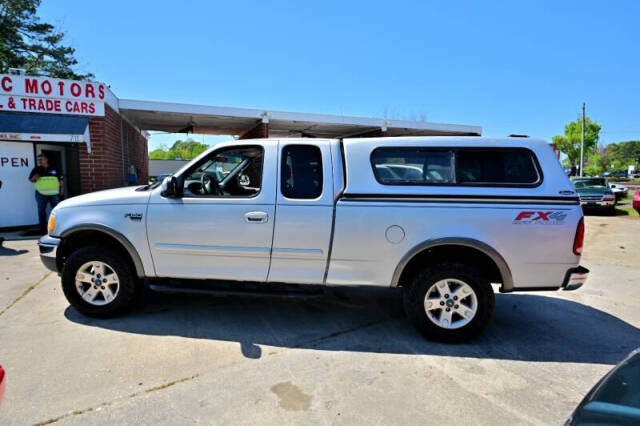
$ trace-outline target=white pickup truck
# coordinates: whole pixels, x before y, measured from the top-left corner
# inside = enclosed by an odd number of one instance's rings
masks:
[[[278,139],[235,141],[217,144],[161,183],[92,193],[65,200],[54,209],[49,219],[49,234],[39,241],[43,264],[61,274],[63,290],[71,306],[89,316],[114,316],[129,308],[142,284],[159,291],[276,293],[327,286],[363,286],[402,287],[406,314],[427,338],[446,341],[462,341],[478,335],[490,321],[494,307],[493,283],[503,292],[580,288],[589,271],[579,266],[584,232],[583,217],[577,194],[550,147],[545,141],[525,138],[433,137],[407,137],[333,140],[317,139]]]

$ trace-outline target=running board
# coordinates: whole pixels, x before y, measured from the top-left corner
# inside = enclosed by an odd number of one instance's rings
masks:
[[[148,288],[154,291],[172,294],[202,294],[216,296],[238,295],[256,297],[266,297],[286,299],[299,299],[320,297],[325,294],[323,286],[303,286],[291,284],[281,284],[249,283],[226,281],[207,281],[201,282],[198,280],[179,281],[175,280],[159,280],[155,279],[147,284]]]

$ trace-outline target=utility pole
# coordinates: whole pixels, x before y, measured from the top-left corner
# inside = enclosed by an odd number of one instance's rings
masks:
[[[580,153],[580,167],[579,176],[583,178],[584,160],[584,149],[585,127],[585,104],[583,101],[582,112],[582,121]]]

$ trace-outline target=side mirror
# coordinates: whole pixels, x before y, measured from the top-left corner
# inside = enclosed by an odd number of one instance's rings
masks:
[[[169,176],[164,179],[162,183],[162,188],[161,195],[165,197],[174,198],[179,198],[181,195],[180,186],[179,188],[178,179],[174,176]]]

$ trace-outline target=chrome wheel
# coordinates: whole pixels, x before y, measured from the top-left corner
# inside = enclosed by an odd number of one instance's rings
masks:
[[[450,329],[455,329],[463,327],[471,321],[476,314],[478,307],[478,300],[473,288],[464,282],[456,279],[445,279],[439,281],[432,285],[426,293],[424,301],[424,308],[430,321],[441,328]]]
[[[92,261],[83,264],[78,270],[75,277],[75,286],[78,293],[84,301],[92,305],[101,306],[111,303],[117,297],[120,287],[118,277],[114,269],[104,262],[96,261]]]

